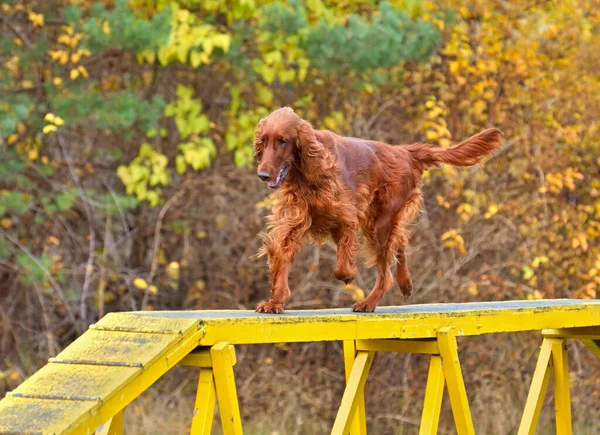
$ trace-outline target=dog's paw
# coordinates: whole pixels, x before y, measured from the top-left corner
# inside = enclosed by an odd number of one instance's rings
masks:
[[[335,270],[334,268],[334,274],[335,278],[339,280],[344,282],[346,284],[350,284],[354,279],[357,272],[355,268],[350,270],[346,269],[340,269],[336,268]]]
[[[412,282],[413,281],[409,280],[408,281],[403,283],[399,286],[402,293],[405,298],[409,298],[412,294],[413,286],[412,287]]]
[[[279,314],[284,313],[283,304],[270,299],[269,301],[262,301],[256,305],[256,312],[269,313]]]
[[[372,312],[376,309],[376,305],[370,304],[366,299],[364,300],[353,304],[352,309],[355,312]]]

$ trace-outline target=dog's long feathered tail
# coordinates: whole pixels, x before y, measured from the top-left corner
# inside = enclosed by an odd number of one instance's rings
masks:
[[[492,128],[483,131],[458,144],[448,148],[440,148],[424,143],[418,143],[402,147],[409,151],[414,159],[423,165],[425,169],[433,166],[438,167],[443,163],[450,164],[457,166],[470,166],[479,162],[485,157],[500,147],[502,134],[498,129]]]

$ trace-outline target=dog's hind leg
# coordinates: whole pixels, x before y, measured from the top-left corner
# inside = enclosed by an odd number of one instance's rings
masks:
[[[396,277],[404,294],[412,289],[412,285],[406,262],[405,250],[408,243],[408,232],[404,226],[412,221],[418,212],[420,205],[421,196],[419,192],[413,194],[399,205],[393,202],[385,209],[378,212],[372,223],[367,225],[365,231],[369,234],[365,238],[375,256],[378,273],[375,285],[369,295],[364,300],[353,305],[353,310],[361,312],[372,312],[393,283],[393,279],[390,269],[390,263],[395,256],[397,264],[402,259],[402,264],[398,267]],[[399,252],[402,252],[400,260],[398,256]]]
[[[411,296],[412,292],[412,281],[407,262],[406,253],[409,241],[410,232],[404,227],[413,221],[421,209],[422,197],[420,192],[416,192],[403,204],[397,216],[397,220],[400,227],[398,231],[396,257],[396,280],[403,295],[407,298]]]
[[[407,262],[406,252],[409,236],[409,231],[403,228],[399,235],[400,243],[397,251],[396,252],[396,280],[403,295],[407,298],[411,296],[412,292],[412,282]]]
[[[334,275],[337,279],[349,284],[354,278],[357,272],[356,265],[356,260],[358,248],[357,231],[356,225],[340,225],[331,232],[334,240],[337,245],[337,258],[334,270]]]
[[[378,273],[374,287],[366,298],[362,301],[358,302],[353,305],[353,311],[360,312],[372,312],[386,292],[393,285],[393,278],[390,269],[390,264],[396,250],[392,244],[395,237],[394,234],[398,228],[393,211],[385,210],[379,213],[374,221],[367,225],[364,230],[369,233],[365,238],[368,247],[374,254]]]

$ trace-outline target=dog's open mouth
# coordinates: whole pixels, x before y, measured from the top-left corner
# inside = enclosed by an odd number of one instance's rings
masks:
[[[283,183],[289,171],[289,165],[287,164],[283,166],[283,167],[280,171],[275,180],[269,182],[268,185],[269,188],[276,189],[280,187]]]

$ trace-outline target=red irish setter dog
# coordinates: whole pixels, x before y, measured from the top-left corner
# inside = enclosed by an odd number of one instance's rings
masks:
[[[353,305],[353,310],[359,312],[372,312],[394,281],[389,267],[393,259],[396,263],[396,280],[403,294],[407,297],[412,293],[412,284],[406,258],[409,233],[406,226],[413,221],[421,208],[422,198],[422,174],[427,168],[445,163],[460,166],[472,166],[499,147],[501,138],[500,130],[490,128],[452,147],[445,149],[421,143],[404,146],[393,146],[374,141],[340,136],[328,130],[316,130],[290,108],[286,107],[274,111],[259,122],[256,131],[255,154],[258,160],[258,177],[272,189],[278,189],[278,200],[268,221],[268,230],[261,253],[267,254],[270,271],[270,300],[259,302],[255,311],[269,313],[281,313],[290,295],[288,277],[293,260],[302,247],[305,237],[320,244],[330,236],[337,245],[337,259],[333,276],[349,284],[356,274],[356,258],[358,249],[357,232],[362,229],[369,264],[377,266],[378,275],[373,289],[364,300]]]

